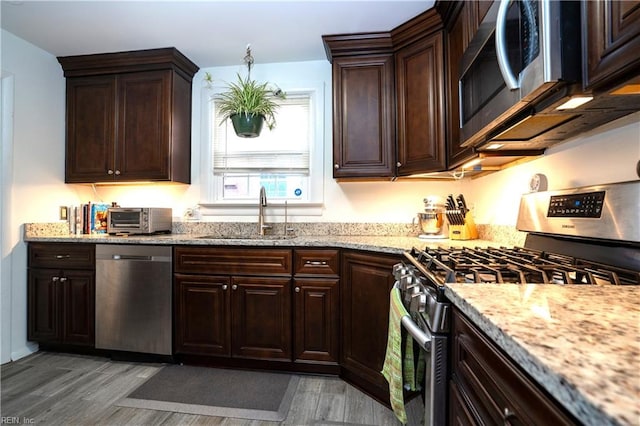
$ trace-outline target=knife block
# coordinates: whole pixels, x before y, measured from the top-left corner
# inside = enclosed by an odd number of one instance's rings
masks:
[[[465,221],[464,225],[455,225],[449,224],[449,239],[454,240],[470,240],[478,238],[478,234],[476,226],[472,216],[471,212],[467,212],[465,216]]]

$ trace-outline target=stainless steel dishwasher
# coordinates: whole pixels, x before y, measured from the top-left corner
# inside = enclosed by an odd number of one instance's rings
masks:
[[[165,355],[172,355],[172,253],[171,246],[124,245],[96,244],[96,348]]]

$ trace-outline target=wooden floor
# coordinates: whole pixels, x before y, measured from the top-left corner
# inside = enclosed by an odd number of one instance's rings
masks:
[[[11,422],[13,417],[17,424],[58,425],[238,425],[264,426],[283,425],[299,426],[402,425],[390,410],[340,379],[314,376],[302,376],[288,415],[282,423],[193,415],[174,412],[119,407],[114,404],[133,390],[160,368],[162,364],[122,362],[113,361],[106,358],[43,352],[39,352],[21,360],[0,366],[1,414],[3,423]],[[416,398],[407,405],[409,425],[420,425],[420,412],[422,408],[420,398]]]

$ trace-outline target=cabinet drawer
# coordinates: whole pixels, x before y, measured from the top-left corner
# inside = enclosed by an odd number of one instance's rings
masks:
[[[454,316],[453,368],[454,380],[460,384],[460,392],[464,394],[482,421],[495,424],[540,424],[571,425],[576,424],[570,415],[530,379],[508,358],[500,351],[464,317],[458,314]]]
[[[174,272],[232,275],[257,275],[261,276],[276,275],[291,275],[292,253],[290,249],[233,248],[209,247],[195,247],[179,246],[174,248]]]
[[[333,275],[337,276],[339,273],[339,254],[338,250],[310,249],[295,250],[294,265],[294,274],[298,275],[302,274],[309,275]]]
[[[71,269],[93,269],[95,266],[95,244],[61,243],[29,243],[28,258],[28,267]]]

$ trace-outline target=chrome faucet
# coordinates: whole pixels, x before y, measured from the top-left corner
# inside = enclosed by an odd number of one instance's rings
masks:
[[[258,231],[260,236],[265,236],[265,230],[271,228],[271,226],[265,224],[264,215],[264,211],[267,204],[267,200],[265,187],[261,186],[260,190],[259,199],[259,203],[258,226]]]

